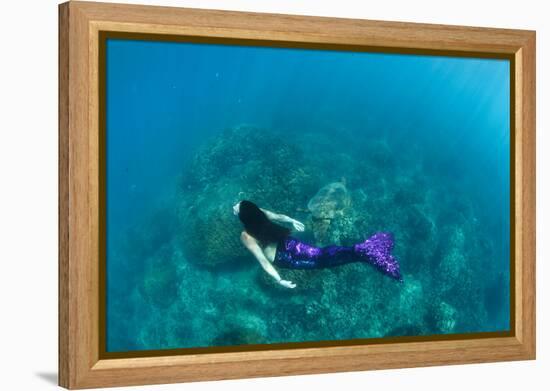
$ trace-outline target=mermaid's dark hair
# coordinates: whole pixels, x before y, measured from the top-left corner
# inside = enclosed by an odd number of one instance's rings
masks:
[[[290,234],[291,230],[270,221],[266,215],[258,206],[251,202],[246,200],[240,201],[239,210],[239,218],[243,224],[246,232],[262,243],[278,243],[284,240]]]

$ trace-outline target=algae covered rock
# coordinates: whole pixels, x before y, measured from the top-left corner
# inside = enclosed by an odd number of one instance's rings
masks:
[[[455,286],[460,285],[464,286],[466,280],[473,271],[468,267],[468,261],[466,257],[467,252],[465,246],[465,235],[462,229],[457,226],[452,226],[447,229],[447,234],[445,244],[445,251],[442,259],[440,259],[437,271],[439,277],[438,281],[442,292],[446,292],[452,290]]]
[[[178,297],[178,289],[180,278],[178,275],[178,266],[175,262],[172,256],[172,247],[168,245],[162,248],[153,256],[146,261],[146,266],[141,284],[139,286],[139,290],[143,298],[155,307],[161,308],[165,308],[173,304]]]
[[[179,219],[183,228],[179,236],[183,247],[190,260],[202,265],[211,267],[238,261],[246,256],[250,257],[240,241],[239,235],[243,228],[238,218],[233,215],[232,205],[246,198],[264,208],[297,217],[297,212],[306,202],[309,191],[317,186],[317,179],[314,169],[300,150],[278,133],[248,125],[242,125],[227,130],[213,139],[197,152],[183,169],[179,198]]]
[[[445,302],[440,302],[436,309],[436,313],[435,318],[437,327],[440,332],[445,334],[452,333],[454,330],[457,322],[456,318],[457,316],[457,312],[455,308],[449,304]]]
[[[291,174],[295,167],[300,165],[301,156],[297,147],[291,143],[287,143],[283,137],[275,132],[254,126],[245,124],[226,129],[208,142],[194,154],[183,170],[181,182],[181,186],[184,191],[200,191],[207,187],[214,185],[222,179],[239,179],[243,173],[241,169],[251,162],[260,163],[256,171],[248,172],[249,178],[241,178],[250,180],[265,176],[271,176],[275,173],[281,175],[280,179],[289,178],[285,173]]]
[[[213,340],[213,346],[230,346],[250,344],[257,344],[266,343],[268,340],[266,333],[267,328],[265,320],[254,314],[247,311],[242,311],[239,313],[234,313],[226,317],[218,326],[219,333]]]
[[[409,230],[413,233],[416,240],[426,241],[432,237],[434,230],[434,223],[417,207],[413,207],[408,210],[406,219]]]
[[[240,234],[242,227],[239,221],[232,213],[230,205],[223,205],[196,213],[192,213],[187,216],[188,223],[185,232],[182,233],[183,245],[190,260],[201,265],[211,267],[223,264],[232,261],[236,262],[240,259],[248,255],[246,250],[240,240]]]
[[[295,283],[296,287],[291,290],[280,285],[269,275],[262,269],[260,269],[257,279],[259,285],[267,291],[271,293],[295,294],[308,293],[323,292],[326,283],[333,275],[329,270],[325,269],[304,270],[294,269],[279,269],[278,271],[282,279],[291,281]]]
[[[234,326],[233,328],[224,331],[214,338],[212,342],[212,346],[234,346],[265,343],[268,341],[266,337],[260,334],[255,330],[251,328],[244,326]]]

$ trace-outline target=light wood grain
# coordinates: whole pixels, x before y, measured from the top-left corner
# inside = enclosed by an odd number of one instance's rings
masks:
[[[535,56],[536,52],[535,35],[531,34],[530,38],[520,50],[521,56],[521,90],[516,93],[521,95],[518,99],[521,103],[521,113],[519,113],[521,122],[521,138],[522,152],[521,161],[516,160],[516,164],[522,168],[522,182],[516,184],[516,189],[520,188],[522,193],[521,205],[522,213],[518,220],[522,222],[521,241],[521,253],[518,261],[522,266],[522,281],[516,281],[522,292],[520,307],[523,311],[521,321],[522,329],[518,336],[530,358],[535,358],[536,350],[536,323],[535,319],[536,297],[536,201],[536,127],[535,123],[536,93],[536,65]]]
[[[59,114],[59,383],[66,388],[82,388],[314,373],[529,359],[535,358],[535,33],[530,31],[311,17],[79,2],[60,4]],[[514,112],[515,144],[515,271],[516,321],[514,337],[315,348],[120,359],[99,359],[98,303],[99,215],[99,163],[98,32],[103,30],[208,37],[263,40],[318,44],[357,45],[375,49],[460,51],[484,54],[490,53],[507,54],[513,57],[515,66]]]
[[[71,354],[69,350],[69,278],[68,274],[69,266],[69,223],[68,219],[69,213],[69,161],[68,157],[69,141],[69,79],[68,72],[69,68],[68,31],[69,24],[68,15],[69,6],[59,7],[59,118],[59,164],[58,170],[59,211],[58,215],[59,233],[59,264],[58,268],[59,294],[58,312],[59,316],[59,370],[59,384],[70,384],[69,375],[71,371],[69,364],[69,358]]]

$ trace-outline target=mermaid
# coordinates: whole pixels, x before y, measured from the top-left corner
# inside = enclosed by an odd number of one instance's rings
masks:
[[[316,269],[333,267],[353,262],[365,262],[373,266],[387,276],[402,282],[399,263],[391,253],[394,243],[392,233],[378,232],[362,242],[349,247],[333,245],[321,248],[304,243],[291,235],[291,229],[279,224],[290,224],[296,231],[301,232],[305,230],[304,224],[295,219],[260,208],[252,202],[243,200],[233,206],[234,214],[238,216],[244,226],[244,230],[241,234],[241,240],[244,245],[255,257],[259,262],[263,269],[281,285],[288,288],[293,288],[297,285],[291,281],[283,280],[275,267],[291,269]]]

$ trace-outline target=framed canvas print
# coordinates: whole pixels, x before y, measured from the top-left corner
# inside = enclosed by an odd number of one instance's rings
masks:
[[[535,359],[535,32],[527,31],[79,2],[60,4],[59,203],[59,381],[66,388],[83,388],[528,359]]]

